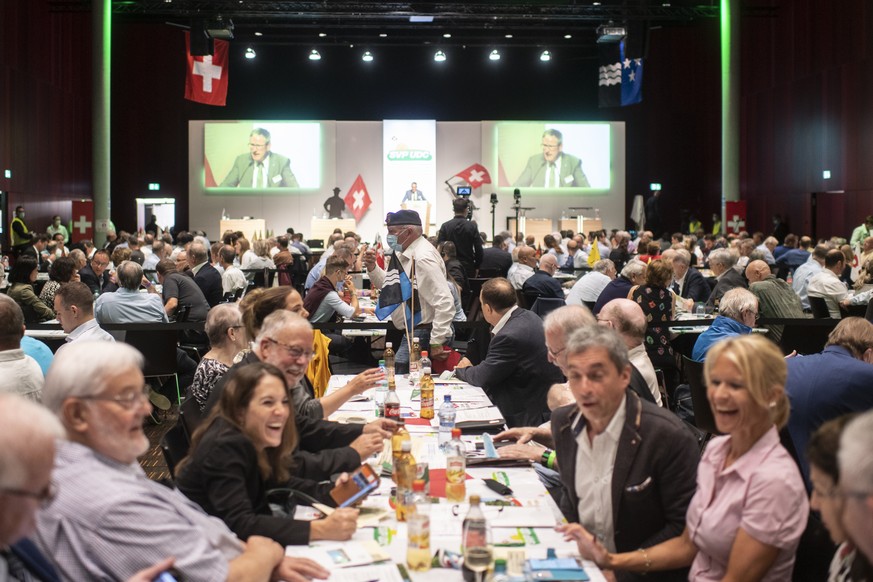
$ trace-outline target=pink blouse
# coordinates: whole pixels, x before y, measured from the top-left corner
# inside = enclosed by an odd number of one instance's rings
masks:
[[[790,580],[799,540],[806,526],[809,508],[805,487],[796,463],[781,445],[774,426],[727,469],[723,469],[730,446],[730,436],[716,437],[709,443],[699,465],[697,490],[688,508],[686,521],[690,540],[699,550],[692,565],[689,579],[696,581],[719,581],[725,576],[732,547],[739,528],[759,542],[780,549],[778,557],[762,580],[768,582]]]

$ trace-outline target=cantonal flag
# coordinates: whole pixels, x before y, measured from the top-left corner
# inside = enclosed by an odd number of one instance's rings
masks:
[[[362,217],[368,210],[372,202],[362,177],[359,174],[352,186],[344,198],[345,205],[354,214],[356,221],[360,221]]]
[[[215,39],[213,55],[199,56],[192,56],[190,52],[190,33],[185,32],[186,60],[186,76],[185,99],[211,105],[225,106],[228,87],[228,62],[229,42]]]
[[[471,187],[478,188],[484,184],[491,184],[491,179],[489,174],[485,167],[477,163],[455,174],[455,176],[464,180],[469,183]]]

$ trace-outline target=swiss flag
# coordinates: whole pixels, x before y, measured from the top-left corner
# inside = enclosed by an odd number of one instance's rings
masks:
[[[228,60],[229,42],[215,39],[213,56],[192,56],[190,52],[190,33],[185,31],[186,60],[186,76],[185,99],[211,105],[225,106],[228,86]]]
[[[362,217],[370,207],[371,201],[366,187],[361,175],[358,175],[352,186],[344,198],[345,205],[354,214],[356,221],[360,221]]]
[[[474,188],[478,188],[484,184],[491,184],[491,179],[489,174],[485,167],[478,163],[472,165],[456,174],[455,177],[458,177],[469,183]]]
[[[744,230],[748,230],[746,223],[747,209],[745,200],[739,201],[729,201],[725,203],[726,226],[725,231],[727,234],[738,233]]]
[[[94,240],[94,218],[93,201],[89,200],[74,200],[72,203],[72,210],[70,236],[70,242],[73,243],[83,240]]]

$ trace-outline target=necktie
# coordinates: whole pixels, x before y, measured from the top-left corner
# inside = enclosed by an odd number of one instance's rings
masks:
[[[564,266],[564,267],[570,269],[574,268],[574,256],[570,254],[569,253]]]
[[[259,162],[257,166],[256,187],[261,188],[265,187],[264,180],[264,167],[262,162]]]
[[[672,286],[673,291],[678,295],[681,295],[681,292],[680,287],[678,282],[674,281],[673,285]]]
[[[550,163],[549,170],[548,187],[553,188],[558,186],[557,175],[557,169],[555,163]]]

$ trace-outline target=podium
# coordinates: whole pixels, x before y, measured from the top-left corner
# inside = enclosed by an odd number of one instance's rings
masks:
[[[350,231],[355,231],[356,227],[356,222],[353,218],[345,219],[334,219],[312,218],[310,228],[310,238],[323,240],[326,249],[328,239],[336,228],[341,229],[343,233]]]
[[[535,236],[535,244],[542,244],[543,237],[547,234],[551,234],[554,231],[552,219],[544,218],[538,218],[522,217],[524,228],[519,230],[526,236],[531,235]],[[507,230],[514,234],[515,232],[515,216],[507,217]]]
[[[226,231],[239,231],[243,232],[247,240],[252,241],[256,233],[259,235],[259,238],[266,238],[266,224],[264,219],[228,219],[220,221],[219,236],[217,240],[221,240]]]
[[[401,204],[401,208],[412,210],[418,213],[421,220],[424,236],[429,236],[430,220],[430,215],[431,203],[425,200],[410,200]]]

